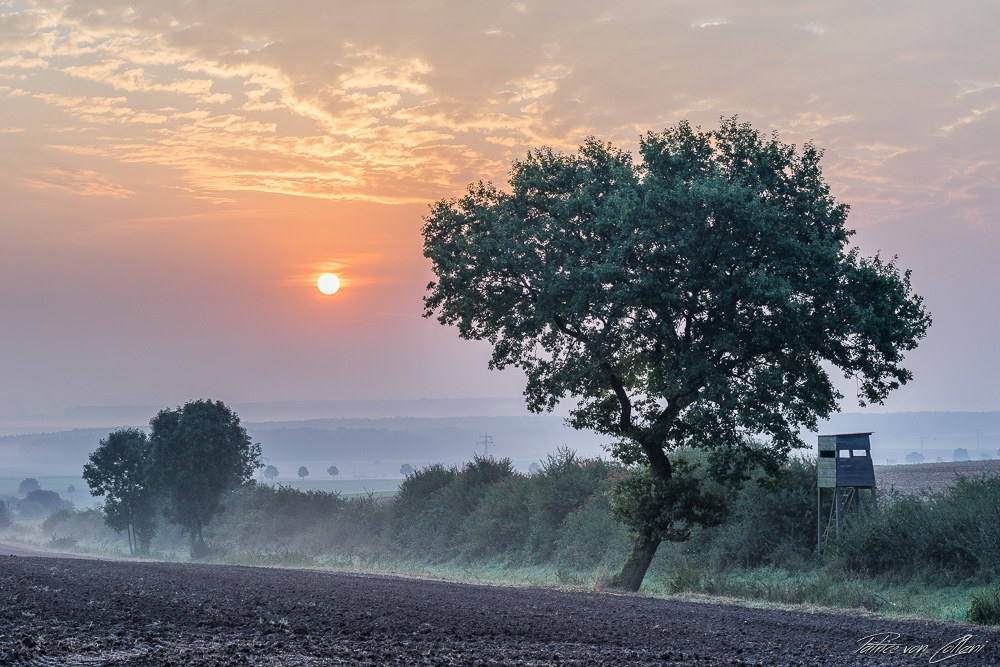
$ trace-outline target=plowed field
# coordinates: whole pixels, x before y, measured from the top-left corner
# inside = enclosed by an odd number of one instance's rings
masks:
[[[1000,632],[949,624],[878,619],[858,615],[765,610],[731,605],[668,601],[648,597],[524,587],[485,586],[332,572],[168,563],[124,562],[31,556],[0,556],[0,664],[51,665],[491,665],[929,665],[980,665],[1000,662]]]

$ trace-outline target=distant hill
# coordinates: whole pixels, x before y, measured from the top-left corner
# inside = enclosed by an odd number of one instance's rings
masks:
[[[272,416],[283,411],[307,413],[328,408],[332,411],[320,419],[251,419],[254,409],[240,411],[251,437],[262,444],[264,457],[288,476],[301,465],[308,466],[313,476],[324,474],[329,465],[337,465],[347,477],[395,477],[402,462],[418,467],[432,463],[459,464],[484,451],[478,443],[486,433],[493,439],[490,454],[511,458],[520,469],[565,445],[588,457],[605,455],[602,445],[607,439],[589,432],[579,432],[566,427],[561,415],[524,415],[523,406],[508,399],[470,399],[450,404],[451,416],[447,401],[331,402],[311,404],[254,404],[258,415]],[[872,453],[877,465],[891,460],[903,464],[907,453],[921,451],[929,463],[939,457],[950,462],[956,448],[965,448],[974,460],[987,456],[1000,459],[1000,412],[920,412],[871,414],[841,413],[820,425],[820,433],[872,432]],[[77,475],[96,445],[114,426],[62,429],[0,437],[0,476]],[[89,420],[114,415],[142,415],[141,419],[120,423],[144,426],[157,410],[129,408],[121,413],[82,410]],[[391,408],[412,412],[409,416],[363,416]],[[807,454],[815,451],[817,433],[803,433]],[[501,415],[477,416],[470,411],[495,409]]]
[[[361,418],[333,418],[297,421],[244,422],[253,441],[261,443],[264,458],[284,473],[305,464],[317,476],[333,463],[342,468],[342,473],[383,477],[397,475],[402,462],[417,467],[431,463],[460,464],[485,451],[478,443],[487,433],[491,439],[490,455],[509,457],[524,468],[562,446],[569,446],[588,458],[602,455],[603,438],[592,433],[576,431],[565,426],[563,418],[550,415],[527,416],[447,417],[438,418],[400,417],[375,419]],[[89,455],[114,426],[0,437],[0,475],[7,475],[10,469],[24,472],[20,476],[79,474]]]

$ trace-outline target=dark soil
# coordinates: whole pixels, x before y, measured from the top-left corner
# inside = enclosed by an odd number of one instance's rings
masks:
[[[967,634],[965,648],[985,644],[981,650],[947,659],[947,665],[979,665],[1000,663],[1000,631],[931,622],[907,622],[848,615],[753,609],[730,605],[666,601],[647,597],[535,588],[484,586],[335,572],[147,562],[123,562],[42,557],[0,556],[0,663],[54,665],[188,665],[192,664],[367,665],[445,665],[508,664],[545,665],[900,665],[930,664],[931,653]],[[878,634],[894,638],[895,652],[857,653],[863,637]],[[919,655],[903,654],[903,647],[927,644],[930,650]]]

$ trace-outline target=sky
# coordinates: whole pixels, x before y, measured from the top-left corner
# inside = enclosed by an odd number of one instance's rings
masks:
[[[231,403],[379,398],[517,397],[524,386],[518,371],[488,372],[489,348],[421,316],[424,288],[432,276],[419,233],[430,202],[458,195],[474,180],[504,184],[514,162],[541,145],[572,152],[590,135],[634,151],[640,135],[687,120],[708,130],[732,115],[799,147],[808,140],[825,150],[824,171],[836,199],[851,205],[850,224],[863,254],[898,255],[935,320],[928,336],[906,359],[916,378],[877,410],[1000,410],[1000,357],[994,349],[1000,317],[1000,187],[1000,43],[995,36],[1000,6],[992,0],[673,2],[338,2],[330,0],[88,1],[13,0],[0,5],[0,423],[78,406],[154,405],[168,408],[204,396]],[[339,273],[344,287],[332,297],[319,294],[314,281],[325,270]]]

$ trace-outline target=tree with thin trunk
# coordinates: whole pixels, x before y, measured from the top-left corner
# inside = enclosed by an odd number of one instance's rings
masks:
[[[122,428],[109,433],[107,437],[99,441],[99,446],[89,457],[89,463],[84,465],[83,476],[89,486],[91,495],[104,497],[102,507],[105,523],[118,533],[126,532],[130,554],[147,553],[156,528],[156,504],[154,495],[148,484],[146,472],[146,459],[148,444],[146,433],[136,428]]]
[[[219,509],[223,494],[251,481],[254,473],[260,466],[261,445],[252,443],[237,414],[220,401],[196,400],[174,410],[162,410],[150,422],[152,429],[149,441],[148,475],[151,485],[165,499],[164,513],[168,520],[183,527],[190,534],[192,555],[202,553],[205,548],[203,529]]]
[[[881,403],[890,391],[912,379],[901,360],[925,334],[931,319],[911,289],[909,273],[879,256],[865,257],[849,244],[848,207],[834,201],[820,171],[821,152],[809,144],[798,150],[733,119],[708,132],[684,123],[640,139],[638,165],[629,153],[591,138],[573,155],[540,148],[513,166],[508,193],[486,183],[472,184],[464,197],[434,203],[423,227],[424,249],[435,276],[424,299],[426,316],[456,327],[461,338],[489,341],[493,347],[490,368],[520,367],[527,376],[525,395],[531,411],[552,410],[563,398],[574,397],[569,424],[612,437],[611,453],[636,468],[623,482],[619,514],[634,532],[634,550],[613,583],[637,591],[661,540],[686,538],[689,526],[715,524],[725,507],[711,484],[738,484],[754,465],[775,471],[793,447],[803,445],[798,433],[838,410],[841,397],[828,374],[833,367],[857,379],[859,403]],[[705,455],[675,469],[677,450],[702,450]]]

